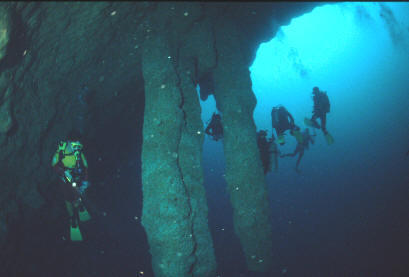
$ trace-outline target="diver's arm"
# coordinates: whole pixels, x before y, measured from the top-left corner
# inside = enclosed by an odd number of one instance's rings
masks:
[[[82,152],[81,155],[81,159],[84,166],[84,179],[87,180],[88,180],[88,164],[84,154]]]
[[[313,110],[315,111],[319,110],[320,105],[318,95],[314,95],[316,96],[313,96]]]
[[[58,151],[54,154],[51,165],[58,175],[64,175],[64,170],[65,172],[64,168],[63,168],[59,165],[59,161],[60,151]]]
[[[88,168],[88,164],[86,159],[83,153],[81,153],[81,157],[83,164],[85,168]]]
[[[288,112],[287,111],[288,116],[290,119],[290,125],[292,126],[296,125],[294,123],[294,119],[290,113]]]
[[[51,162],[52,167],[56,166],[59,161],[59,151],[57,151],[54,155],[52,159],[52,164]]]
[[[299,165],[304,153],[304,151],[300,151],[296,164],[296,170],[298,173],[299,169]]]

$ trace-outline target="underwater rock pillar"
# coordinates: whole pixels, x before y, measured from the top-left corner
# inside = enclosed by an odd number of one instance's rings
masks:
[[[192,270],[193,276],[198,277],[212,277],[216,276],[216,263],[212,239],[208,225],[208,209],[205,189],[203,185],[202,150],[203,142],[204,138],[203,125],[201,118],[201,109],[195,85],[195,65],[188,60],[183,58],[178,69],[178,75],[180,79],[180,87],[183,97],[183,105],[184,121],[179,149],[179,163],[183,176],[183,180],[188,191],[192,214],[192,234],[195,241],[195,249],[194,253],[196,261]]]
[[[268,194],[256,139],[256,128],[253,118],[253,113],[256,103],[256,99],[253,93],[252,88],[249,69],[234,26],[224,24],[215,30],[218,63],[217,68],[213,71],[215,84],[215,96],[217,107],[222,113],[222,121],[224,133],[223,143],[226,162],[226,179],[231,202],[233,208],[234,224],[235,231],[240,240],[246,259],[248,270],[263,272],[268,271],[272,264],[272,232]]]
[[[142,161],[143,207],[142,224],[146,231],[152,257],[152,265],[156,277],[179,277],[192,276],[191,271],[196,259],[194,255],[195,245],[192,233],[191,207],[188,193],[182,175],[179,159],[179,150],[183,125],[182,97],[178,87],[178,78],[173,66],[169,47],[165,41],[158,36],[153,36],[146,39],[142,55],[142,66],[145,89],[145,108],[143,130]]]
[[[204,136],[201,115],[201,109],[195,86],[196,67],[192,60],[181,55],[177,61],[165,39],[158,36],[148,39],[145,45],[143,55],[143,73],[145,85],[145,110],[143,132],[142,165],[143,199],[143,210],[142,223],[147,233],[155,276],[177,277],[181,276],[210,277],[216,276],[216,264],[212,240],[207,221],[208,210],[205,190],[203,186],[203,171],[201,163],[201,155]]]

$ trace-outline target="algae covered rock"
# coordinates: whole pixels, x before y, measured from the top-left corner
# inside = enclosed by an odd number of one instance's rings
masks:
[[[0,6],[0,61],[6,55],[7,47],[10,38],[11,26],[10,14],[8,9],[7,7],[3,5],[4,6]]]

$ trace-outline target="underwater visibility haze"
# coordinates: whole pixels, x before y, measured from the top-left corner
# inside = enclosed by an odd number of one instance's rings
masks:
[[[409,277],[409,2],[208,2],[6,2],[0,4],[0,148],[0,272],[1,276],[195,277],[354,276]]]

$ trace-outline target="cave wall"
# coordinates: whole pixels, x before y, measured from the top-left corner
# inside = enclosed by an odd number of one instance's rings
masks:
[[[150,181],[155,189],[172,193],[170,184],[179,197],[169,207],[177,209],[171,215],[183,222],[174,233],[188,235],[182,240],[186,246],[181,256],[188,258],[183,262],[174,264],[181,276],[189,275],[196,269],[195,276],[206,276],[215,270],[213,248],[207,225],[207,209],[203,185],[203,176],[200,158],[203,139],[203,128],[200,118],[200,108],[195,89],[197,79],[212,71],[216,79],[216,103],[224,115],[223,123],[227,126],[225,149],[228,165],[226,171],[234,207],[236,203],[233,184],[241,177],[246,184],[240,185],[253,194],[262,212],[254,226],[268,226],[264,183],[255,140],[255,128],[252,115],[256,100],[252,94],[248,68],[254,58],[258,45],[274,36],[280,25],[287,24],[292,17],[312,9],[315,3],[235,3],[141,2],[135,3],[93,2],[2,2],[0,6],[0,143],[1,147],[0,158],[0,245],[5,243],[10,225],[16,222],[23,229],[28,220],[53,198],[55,177],[50,167],[50,161],[58,141],[64,138],[72,128],[80,128],[88,141],[102,140],[97,129],[110,119],[116,111],[127,109],[129,103],[123,99],[137,99],[136,95],[146,93],[143,154],[144,200],[158,200],[157,191],[150,191]],[[156,232],[163,227],[157,222],[149,223],[149,216],[145,213],[144,220],[153,252],[161,252],[162,239]],[[234,175],[238,165],[234,158],[247,161],[254,153],[254,174],[250,176]],[[249,265],[254,250],[241,238]],[[245,231],[244,226],[235,223],[237,235],[242,237]],[[155,212],[155,208],[146,205],[144,212]],[[131,83],[136,81],[134,90],[124,89]],[[162,264],[158,260],[161,256],[153,255],[154,264]],[[248,151],[240,152],[242,143],[248,145]],[[159,141],[149,139],[149,135],[160,137]],[[240,211],[235,209],[235,218],[241,217]],[[255,271],[266,269],[254,264]],[[90,143],[88,151],[97,151]],[[169,194],[165,194],[165,202],[170,202]],[[237,76],[241,76],[239,82],[233,82]],[[118,109],[111,109],[113,101]],[[157,168],[165,170],[158,175]],[[245,133],[238,129],[243,125]],[[259,257],[269,254],[255,254]],[[255,207],[251,204],[248,211]]]

